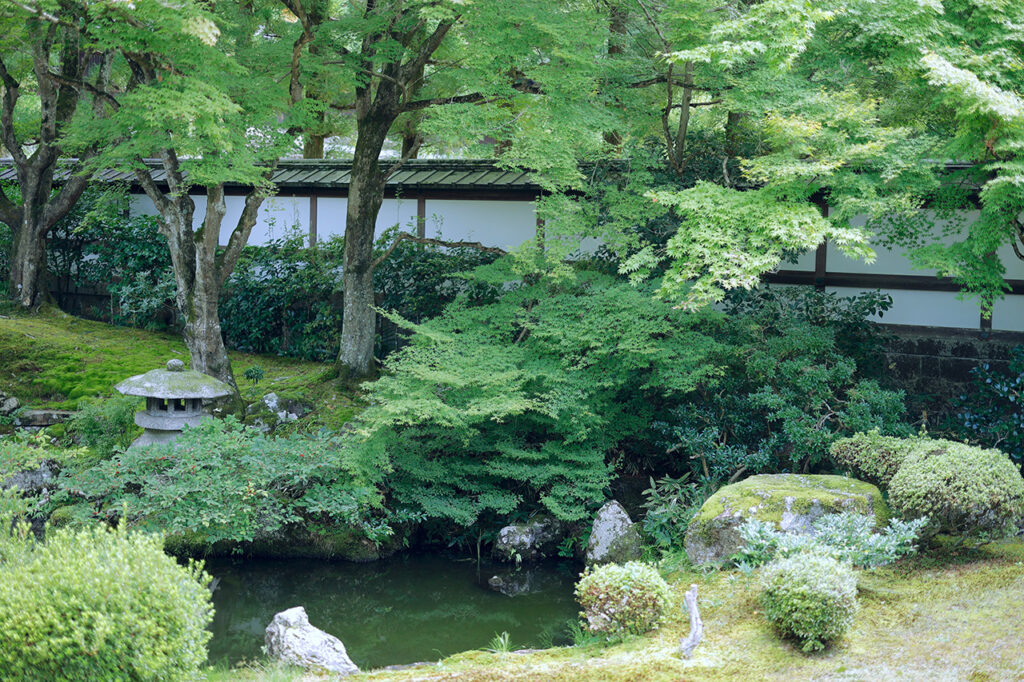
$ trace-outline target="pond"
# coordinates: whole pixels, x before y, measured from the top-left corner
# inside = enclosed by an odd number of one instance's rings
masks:
[[[406,554],[389,560],[365,564],[303,560],[207,560],[207,570],[217,581],[213,596],[215,611],[209,661],[232,663],[261,656],[265,628],[277,612],[299,605],[304,606],[313,625],[341,639],[353,661],[363,669],[438,659],[464,650],[486,648],[495,635],[508,631],[512,648],[537,648],[569,643],[568,625],[577,619],[578,609],[572,593],[577,571],[574,566],[550,564],[512,573],[507,566],[458,560],[438,555]],[[494,582],[504,593],[494,590],[487,582],[498,575]]]

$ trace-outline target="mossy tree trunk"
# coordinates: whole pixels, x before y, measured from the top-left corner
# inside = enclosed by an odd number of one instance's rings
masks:
[[[137,170],[135,175],[147,195],[155,204],[160,216],[160,229],[168,243],[176,284],[176,304],[184,322],[184,340],[189,351],[191,368],[222,380],[238,390],[224,341],[219,318],[219,299],[224,283],[232,272],[256,222],[259,209],[268,193],[266,189],[254,189],[246,196],[242,212],[224,248],[218,249],[222,224],[227,211],[223,183],[205,187],[207,199],[206,210],[201,223],[195,227],[195,203],[184,184],[174,150],[166,149],[160,154],[168,183],[167,192],[157,185],[149,171]]]
[[[110,78],[111,54],[83,50],[77,32],[66,27],[56,28],[40,18],[29,18],[25,29],[32,38],[29,54],[0,54],[0,83],[4,92],[0,109],[0,143],[12,159],[17,175],[17,198],[0,191],[0,220],[11,229],[13,239],[8,286],[9,297],[21,308],[34,308],[49,299],[46,277],[46,237],[55,224],[71,210],[87,185],[89,176],[81,172],[82,164],[96,155],[95,147],[79,151],[79,161],[65,166],[66,175],[55,193],[54,179],[61,167],[64,129],[80,111],[80,105],[92,100],[92,116],[101,117],[106,111],[102,97],[94,97],[89,93],[102,89]],[[30,81],[38,113],[37,128],[27,140],[16,128],[15,110],[22,95],[23,80]],[[31,71],[20,78],[8,66],[21,58],[31,59]],[[18,123],[28,129],[32,128],[19,118]],[[34,148],[30,154],[25,148]]]
[[[375,265],[373,254],[374,233],[388,175],[417,153],[420,144],[403,145],[402,158],[388,170],[382,170],[379,160],[384,145],[399,116],[434,104],[430,101],[410,99],[418,90],[427,62],[444,40],[455,21],[442,21],[413,48],[418,31],[399,32],[396,28],[393,35],[373,35],[365,37],[361,50],[365,71],[376,76],[355,89],[354,107],[357,133],[347,207],[345,235],[344,298],[343,325],[338,363],[343,373],[350,378],[371,377],[375,371],[373,351],[376,326],[376,314],[374,306],[373,272]],[[406,59],[401,54],[384,64],[375,64],[378,42],[394,41],[411,51]],[[368,2],[368,14],[373,12]]]

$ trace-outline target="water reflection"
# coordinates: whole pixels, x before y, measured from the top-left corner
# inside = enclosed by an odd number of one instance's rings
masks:
[[[213,597],[216,610],[210,647],[211,662],[259,657],[265,628],[275,613],[294,606],[304,605],[313,625],[342,639],[353,661],[363,668],[436,659],[460,651],[485,647],[495,634],[508,631],[514,647],[537,647],[563,643],[566,623],[576,617],[578,609],[571,593],[576,574],[572,566],[548,565],[531,569],[531,574],[518,577],[518,584],[529,584],[529,589],[504,590],[515,595],[509,596],[487,586],[493,576],[501,574],[505,585],[516,579],[506,574],[507,568],[453,560],[442,556],[413,554],[370,564],[337,563],[308,560],[208,560],[206,569],[219,580]]]

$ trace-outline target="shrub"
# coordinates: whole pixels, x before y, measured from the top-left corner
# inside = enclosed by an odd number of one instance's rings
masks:
[[[650,479],[650,488],[644,491],[645,500],[642,506],[645,511],[643,521],[644,532],[656,545],[664,548],[681,547],[688,525],[709,493],[706,489],[688,480],[689,474],[678,478],[665,477],[658,480]]]
[[[206,646],[213,611],[208,586],[210,580],[198,563],[183,567],[163,553],[161,537],[96,526],[88,529],[51,531],[46,541],[0,566],[0,626],[6,641],[0,649],[0,675],[5,679],[96,680],[105,679],[164,680],[195,680],[207,658]]]
[[[67,429],[68,435],[77,436],[81,444],[94,450],[97,455],[107,457],[113,455],[116,449],[124,449],[130,445],[136,430],[134,419],[135,412],[140,399],[127,396],[120,396],[97,402],[80,402],[78,411],[69,422]]]
[[[887,488],[891,479],[896,473],[904,459],[916,444],[915,440],[880,435],[879,430],[875,429],[865,433],[857,433],[852,436],[835,441],[830,448],[830,453],[838,466],[849,471],[856,477],[866,480],[883,488]]]
[[[639,287],[580,267],[519,278],[507,259],[476,269],[474,276],[484,282],[511,284],[497,302],[483,304],[467,295],[447,307],[442,315],[412,327],[416,333],[410,344],[387,359],[385,376],[368,388],[370,407],[360,416],[361,451],[390,464],[389,492],[396,504],[447,524],[500,523],[510,514],[542,507],[561,520],[585,519],[601,501],[614,473],[685,476],[706,489],[739,473],[779,472],[825,464],[830,443],[842,434],[877,427],[888,433],[900,431],[901,395],[858,378],[856,364],[837,350],[834,330],[774,315],[727,317],[711,310],[685,312],[653,297],[656,283]]]
[[[638,562],[628,562],[622,565],[609,564],[587,569],[577,584],[575,594],[583,610],[580,614],[590,632],[614,636],[629,634],[641,634],[657,627],[662,621],[671,602],[669,587],[653,566]]]
[[[872,518],[859,514],[846,513],[822,516],[814,525],[817,535],[787,533],[777,530],[774,524],[751,518],[738,529],[744,545],[732,559],[738,566],[755,567],[776,559],[785,558],[801,552],[808,551],[830,556],[858,567],[875,567],[888,564],[916,551],[915,542],[927,519],[923,518],[910,521],[891,520],[889,525],[882,533],[874,533]]]
[[[1024,483],[1018,470],[1007,455],[997,450],[979,448],[952,441],[923,439],[918,447],[905,458],[889,487],[890,504],[895,512],[905,518],[929,516],[926,534],[944,532],[964,537],[991,538],[1012,534],[1024,513]]]
[[[1003,372],[993,368],[986,363],[971,370],[971,381],[967,392],[954,401],[953,431],[965,440],[976,442],[985,447],[995,447],[1009,454],[1018,465],[1024,464],[1024,393],[1024,345],[1013,348],[1007,370]]]
[[[294,522],[346,524],[362,528],[371,539],[379,539],[388,532],[375,513],[380,503],[375,485],[380,473],[357,464],[335,435],[326,434],[274,438],[246,428],[231,417],[223,420],[206,419],[199,427],[186,429],[173,445],[156,445],[128,450],[81,472],[61,476],[55,503],[64,505],[82,497],[92,502],[100,517],[112,522],[122,517],[138,529],[190,535],[198,541],[211,544],[221,540],[240,542],[263,538]]]
[[[818,650],[842,636],[852,623],[858,607],[856,577],[849,565],[838,561],[834,557],[814,552],[802,552],[771,563],[763,570],[761,604],[766,617],[783,636],[796,639],[805,652]]]

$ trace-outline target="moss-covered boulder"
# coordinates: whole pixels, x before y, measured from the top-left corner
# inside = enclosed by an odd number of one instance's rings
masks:
[[[777,474],[752,476],[738,483],[725,486],[707,500],[689,525],[685,538],[686,553],[694,564],[703,564],[723,561],[740,548],[741,540],[738,529],[745,521],[752,518],[777,524],[783,531],[798,533],[814,533],[813,523],[823,515],[847,512],[859,513],[872,517],[877,527],[887,525],[889,517],[889,510],[878,488],[869,483],[841,476],[819,475]]]

